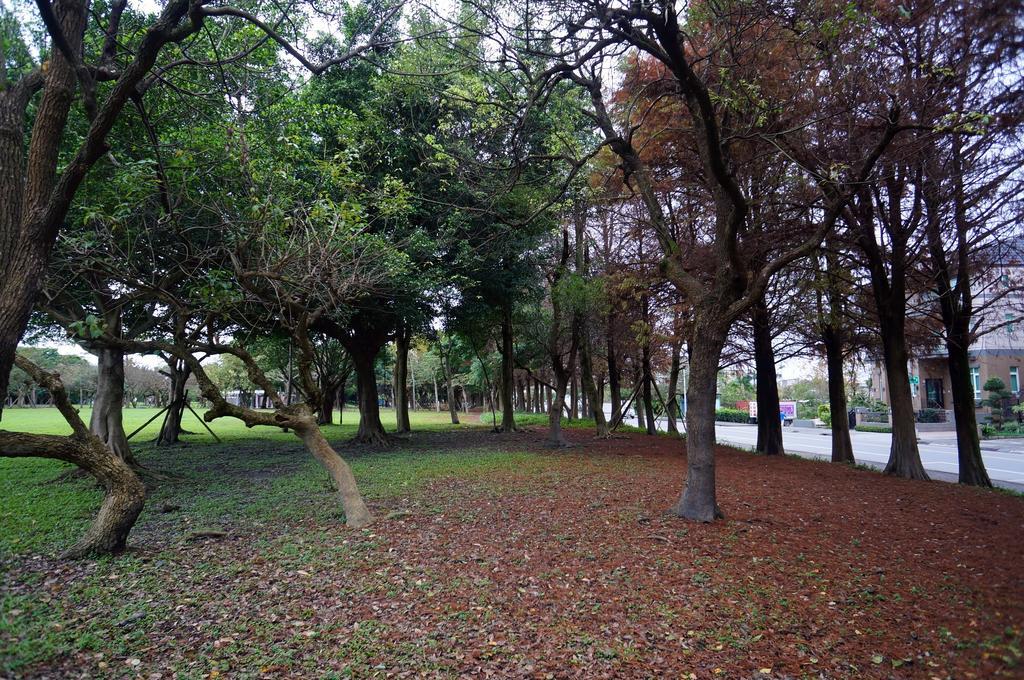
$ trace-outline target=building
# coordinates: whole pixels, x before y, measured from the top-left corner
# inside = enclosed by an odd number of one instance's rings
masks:
[[[1008,389],[1019,398],[1024,396],[1024,241],[1018,240],[996,245],[989,249],[992,254],[984,276],[979,277],[978,290],[973,290],[977,328],[977,340],[971,346],[969,352],[977,415],[980,419],[989,415],[989,409],[980,404],[987,397],[982,388],[989,378],[1000,378]],[[947,421],[952,422],[952,397],[947,359],[943,342],[938,338],[934,347],[919,352],[908,364],[915,410],[935,409],[948,411]],[[889,404],[884,369],[881,362],[876,362],[870,378],[870,396],[882,402]]]

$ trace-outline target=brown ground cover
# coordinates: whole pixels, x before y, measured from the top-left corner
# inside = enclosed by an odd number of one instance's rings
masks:
[[[86,598],[65,596],[75,582],[103,576],[93,601],[119,600],[150,614],[115,625],[127,638],[120,654],[69,653],[32,669],[35,676],[271,677],[802,678],[969,678],[1024,677],[1020,649],[1024,606],[1024,499],[940,482],[923,483],[886,478],[877,473],[794,458],[769,459],[725,448],[718,450],[720,503],[728,519],[705,526],[664,515],[680,490],[685,468],[684,446],[676,440],[630,435],[599,442],[576,430],[577,447],[563,451],[543,450],[539,431],[489,438],[490,445],[539,453],[519,469],[439,479],[414,492],[374,503],[381,520],[367,531],[353,532],[334,522],[311,519],[239,529],[223,539],[185,542],[170,552],[145,545],[121,561],[18,564],[20,588],[46,593],[63,612],[64,625],[84,628],[101,613]],[[425,435],[423,441],[436,445],[444,436]]]

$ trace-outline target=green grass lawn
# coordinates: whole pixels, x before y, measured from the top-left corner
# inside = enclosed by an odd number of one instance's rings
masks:
[[[141,463],[159,473],[174,475],[170,483],[160,483],[150,496],[139,527],[143,527],[163,503],[182,504],[187,497],[188,515],[196,524],[213,523],[238,517],[264,519],[278,513],[300,515],[313,507],[322,513],[337,513],[325,474],[293,434],[269,427],[246,428],[238,419],[224,418],[209,424],[223,442],[218,445],[192,414],[186,413],[182,427],[196,434],[183,435],[184,447],[158,448],[153,443],[163,418],[158,418],[133,438],[131,443]],[[0,554],[33,552],[56,553],[78,538],[98,508],[102,493],[90,479],[51,482],[73,466],[49,459],[0,458]],[[420,472],[426,479],[449,465],[444,450],[427,455],[392,452],[362,456],[354,462],[355,473],[370,497],[418,479]],[[55,408],[6,409],[0,427],[10,430],[50,434],[68,434],[71,430]],[[461,418],[471,422],[453,427],[447,412],[411,411],[411,422],[416,432],[482,428],[476,415]],[[322,427],[331,443],[342,444],[357,432],[358,412],[346,409],[342,424]],[[124,422],[129,433],[157,413],[158,408],[125,409]],[[381,411],[385,429],[395,429],[394,410]],[[298,502],[293,500],[314,482],[317,492]],[[89,410],[83,409],[82,418],[88,422]]]
[[[3,411],[0,429],[45,434],[70,434],[70,429],[56,408],[9,408]],[[222,418],[209,424],[215,433],[223,439],[252,438],[255,432],[260,438],[279,436],[283,439],[293,439],[291,435],[274,428],[258,427],[251,430],[235,418]],[[451,427],[449,413],[423,410],[410,411],[414,427],[421,430],[447,429]],[[358,412],[350,407],[345,409],[343,416],[344,425],[325,426],[324,431],[328,438],[350,436],[355,433],[359,420]],[[130,433],[158,413],[158,408],[126,408],[123,413],[126,432]],[[194,416],[186,411],[183,421],[183,428],[197,434],[184,436],[186,441],[214,441]],[[154,439],[158,434],[163,416],[156,419],[131,440],[139,443]],[[386,429],[394,429],[396,421],[394,409],[381,409],[381,418]],[[88,422],[92,410],[84,407],[80,412],[84,421]],[[479,424],[478,415],[459,414],[463,418]],[[335,409],[333,422],[337,423],[339,415]],[[196,409],[200,416],[205,412],[201,409]]]

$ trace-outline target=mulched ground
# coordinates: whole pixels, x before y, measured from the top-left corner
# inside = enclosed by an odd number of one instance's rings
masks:
[[[127,674],[148,677],[284,677],[741,678],[967,678],[1024,677],[1020,648],[1024,615],[1024,499],[999,493],[886,478],[876,473],[793,458],[769,459],[722,448],[718,460],[719,500],[728,520],[704,526],[664,515],[681,490],[685,471],[684,446],[675,440],[630,435],[600,442],[575,431],[576,448],[543,452],[543,461],[514,472],[436,481],[425,490],[374,508],[382,519],[365,533],[313,522],[258,528],[220,540],[184,544],[170,561],[137,549],[132,571],[91,563],[38,563],[18,567],[50,573],[40,589],[59,584],[53,596],[66,610],[67,626],[82,626],[102,615],[81,601],[60,600],[67,584],[107,569],[106,592],[145,615],[117,626],[130,638],[119,657],[80,652],[35,670],[38,677],[90,677]],[[541,432],[488,437],[494,446],[541,449]],[[425,435],[412,441],[433,447],[444,435]]]

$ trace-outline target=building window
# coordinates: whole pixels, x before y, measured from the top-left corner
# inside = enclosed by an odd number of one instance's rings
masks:
[[[975,399],[981,399],[981,392],[980,367],[971,367],[971,377],[973,386]]]
[[[1005,316],[1005,320],[1007,321],[1006,328],[1007,333],[1013,334],[1015,330],[1015,323],[1016,315],[1008,313]]]
[[[1019,377],[1019,368],[1015,366],[1010,368],[1010,390],[1016,395],[1020,390]]]

